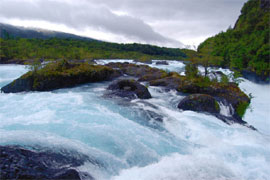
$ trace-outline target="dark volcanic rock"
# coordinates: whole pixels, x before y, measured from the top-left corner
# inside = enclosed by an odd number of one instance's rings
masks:
[[[167,61],[158,61],[157,60],[156,65],[169,65]]]
[[[76,179],[80,180],[80,173],[76,170],[71,167],[77,167],[83,165],[84,162],[75,158],[69,157],[64,156],[64,155],[51,152],[38,152],[14,146],[0,146],[0,179]],[[92,175],[88,175],[89,179],[93,179]]]
[[[219,113],[220,109],[220,108],[216,100],[212,96],[204,94],[193,94],[186,97],[178,104],[178,108],[184,110],[189,110],[201,112],[207,112],[212,114]]]
[[[146,87],[142,85],[138,82],[132,79],[122,79],[124,80],[119,80],[112,83],[108,88],[110,90],[112,90],[112,95],[116,95],[122,97],[126,97],[132,99],[136,98],[137,97],[141,99],[147,99],[151,98],[151,95]]]

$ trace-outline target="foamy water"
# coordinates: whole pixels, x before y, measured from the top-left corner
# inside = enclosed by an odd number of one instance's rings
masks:
[[[103,97],[106,88],[110,82],[87,84],[78,87],[58,90],[50,92],[35,92],[12,94],[0,94],[0,145],[22,145],[28,148],[50,149],[68,155],[85,158],[85,164],[77,169],[91,173],[97,179],[120,179],[139,180],[176,179],[191,180],[204,179],[221,180],[230,179],[266,180],[270,179],[270,119],[269,114],[270,86],[255,84],[246,80],[239,85],[244,90],[254,96],[251,104],[252,110],[247,111],[244,120],[258,129],[258,131],[253,131],[245,127],[235,124],[230,126],[210,115],[188,111],[179,111],[176,106],[183,97],[175,91],[164,92],[162,88],[154,87],[148,87],[153,98],[148,100],[135,100],[128,102],[119,98],[109,99]],[[0,65],[0,88],[27,71],[24,66],[16,65]],[[185,66],[180,62],[172,62],[168,65],[155,65],[169,71],[177,69],[179,72]],[[163,119],[162,123],[154,119]],[[228,113],[225,106],[223,112]]]

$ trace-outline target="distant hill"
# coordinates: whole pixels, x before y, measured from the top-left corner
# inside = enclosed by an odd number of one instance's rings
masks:
[[[213,37],[209,38],[201,44],[200,44],[198,48],[198,52],[201,52],[205,49],[211,49],[211,54],[215,56],[221,56],[222,60],[221,64],[224,66],[240,70],[241,71],[246,71],[253,72],[261,76],[266,79],[269,79],[270,65],[270,0],[248,0],[244,5],[241,11],[241,14],[238,19],[233,28],[229,28],[226,32],[222,32]]]
[[[8,36],[11,36],[15,38],[17,37],[20,38],[25,38],[29,39],[33,38],[38,39],[48,39],[53,38],[70,39],[85,40],[89,40],[91,41],[96,39],[85,37],[79,36],[72,34],[61,32],[47,30],[34,28],[29,28],[14,26],[6,24],[0,23],[0,37],[3,38],[8,38]]]
[[[139,44],[135,43],[131,44],[123,44],[100,41],[90,38],[78,36],[71,34],[53,31],[33,29],[18,27],[5,24],[0,24],[1,35],[0,40],[0,63],[23,63],[29,60],[41,59],[50,60],[63,59],[82,60],[105,59],[133,59],[141,61],[148,61],[154,59],[163,59],[182,60],[186,58],[186,54],[179,48],[167,48],[144,44]]]

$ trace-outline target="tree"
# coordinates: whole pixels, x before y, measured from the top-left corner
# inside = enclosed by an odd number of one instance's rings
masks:
[[[211,40],[209,43],[204,46],[204,47],[200,49],[198,57],[196,61],[196,62],[204,67],[204,77],[206,77],[209,71],[208,70],[209,67],[212,66],[216,66],[221,64],[223,60],[223,58],[222,57],[213,55],[213,50],[214,44]]]
[[[189,77],[193,78],[198,77],[198,68],[196,64],[192,63],[188,63],[187,65],[186,63],[185,70],[185,74],[188,78]]]
[[[36,73],[38,69],[39,70],[42,66],[42,65],[40,61],[40,60],[37,59],[33,61],[32,64],[31,64],[28,66],[29,70],[33,72],[34,73]]]

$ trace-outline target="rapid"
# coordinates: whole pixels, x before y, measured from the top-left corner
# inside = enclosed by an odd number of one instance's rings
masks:
[[[146,100],[135,100],[129,101],[119,98],[107,98],[103,96],[110,82],[84,84],[77,87],[57,90],[49,92],[28,92],[13,94],[0,93],[0,145],[19,145],[29,149],[35,149],[39,151],[48,150],[85,160],[83,165],[76,168],[80,171],[87,172],[97,179],[128,180],[179,180],[270,180],[270,85],[256,84],[243,78],[240,87],[247,94],[252,94],[251,106],[247,111],[243,119],[259,130],[255,131],[237,124],[227,125],[215,117],[210,115],[177,109],[177,105],[184,96],[175,91],[166,91],[162,88],[149,86],[149,90],[153,98]],[[28,71],[26,66],[20,65],[0,65],[0,88]],[[169,65],[160,65],[150,64],[150,66],[184,74],[184,63],[175,61],[168,61]],[[229,113],[229,107],[221,106],[222,113]],[[99,60],[97,64],[107,64],[109,60]],[[229,70],[219,69],[225,73]],[[122,60],[115,60],[119,62],[125,62]],[[131,60],[125,61],[135,63]]]

